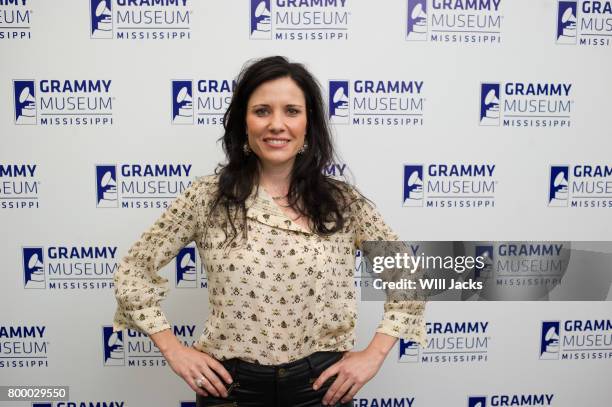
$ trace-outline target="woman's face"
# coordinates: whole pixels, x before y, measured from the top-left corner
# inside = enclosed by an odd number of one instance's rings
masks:
[[[303,147],[307,126],[307,119],[305,97],[298,85],[290,77],[283,77],[263,83],[254,90],[247,103],[246,128],[250,148],[259,158],[265,168],[289,165],[292,166],[299,149]]]

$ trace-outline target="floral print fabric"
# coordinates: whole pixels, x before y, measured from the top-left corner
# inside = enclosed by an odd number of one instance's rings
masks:
[[[291,362],[318,351],[349,351],[355,344],[356,298],[354,278],[356,249],[366,240],[399,240],[398,236],[386,225],[377,210],[350,187],[349,191],[355,200],[348,208],[346,226],[331,236],[321,236],[307,231],[287,217],[263,188],[256,188],[246,201],[248,240],[237,239],[238,244],[230,250],[223,246],[225,238],[219,215],[211,215],[210,209],[217,185],[218,176],[212,175],[196,179],[133,245],[122,259],[114,277],[117,308],[113,325],[115,330],[132,328],[150,335],[171,327],[159,305],[168,293],[168,280],[158,275],[158,271],[172,260],[184,246],[194,241],[208,275],[209,313],[202,334],[193,347],[221,360],[236,357],[252,362],[270,365]],[[383,318],[375,331],[425,344],[424,301],[389,301],[384,304]]]

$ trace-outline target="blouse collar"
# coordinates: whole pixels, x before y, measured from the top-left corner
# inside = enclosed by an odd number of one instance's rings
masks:
[[[302,233],[310,235],[312,232],[307,231],[301,226],[289,218],[267,192],[261,187],[255,186],[245,203],[247,211],[246,217],[259,221],[259,222],[273,227]]]

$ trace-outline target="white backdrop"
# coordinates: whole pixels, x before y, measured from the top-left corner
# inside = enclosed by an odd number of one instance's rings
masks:
[[[111,325],[115,304],[110,284],[117,261],[183,186],[197,176],[209,174],[223,157],[218,138],[223,134],[220,124],[176,124],[180,121],[217,120],[231,92],[209,92],[210,80],[231,80],[250,58],[279,54],[304,63],[320,80],[326,99],[340,85],[348,105],[348,117],[334,117],[334,131],[341,158],[337,168],[349,168],[358,187],[375,202],[389,224],[406,240],[610,240],[612,191],[611,126],[612,9],[609,1],[558,2],[553,0],[419,1],[267,1],[257,10],[260,1],[133,1],[70,1],[0,0],[0,171],[1,269],[0,384],[69,384],[72,403],[53,406],[190,406],[196,395],[164,364],[147,339],[123,332],[124,353],[112,354],[103,327]],[[392,350],[379,374],[356,395],[356,406],[477,406],[534,405],[604,407],[612,400],[609,382],[612,354],[611,306],[609,302],[440,302],[428,304],[426,315],[430,328],[436,323],[471,323],[481,328],[473,332],[430,333],[430,344],[415,357],[401,353],[401,343]],[[162,306],[187,343],[199,336],[208,312],[205,273],[200,273],[196,288],[177,287],[174,261],[161,272],[172,282],[172,293]],[[357,350],[367,345],[381,316],[382,304],[361,303]],[[405,166],[423,165],[420,178],[428,185],[416,207],[405,207]],[[494,183],[494,191],[453,194],[429,190],[429,180]],[[454,165],[495,165],[491,175],[435,177],[431,169]],[[558,321],[560,348],[551,360],[542,360],[541,344],[546,321]],[[133,176],[134,167],[148,165],[188,167],[178,175]],[[192,81],[193,111],[173,91],[172,80]],[[359,92],[366,82],[412,85],[412,91]],[[488,207],[427,207],[427,202],[487,202]],[[148,181],[169,191],[129,191],[129,187]],[[417,123],[376,125],[355,122],[389,118]],[[576,322],[603,321],[603,326],[576,332]],[[592,177],[580,177],[586,165],[604,170]],[[537,111],[517,111],[522,102],[538,106]],[[448,35],[470,40],[457,42],[434,40]],[[106,165],[99,174],[111,171],[111,180],[97,176],[97,165]],[[379,103],[378,108],[359,108],[363,100]],[[315,35],[316,39],[292,40],[289,35]],[[397,107],[385,110],[380,103],[393,100]],[[528,92],[531,83],[540,94],[515,95]],[[172,116],[175,102],[183,116]],[[61,106],[70,101],[82,104],[73,108]],[[200,105],[221,102],[217,109]],[[570,207],[586,201],[590,207]],[[117,195],[108,188],[117,183]]]

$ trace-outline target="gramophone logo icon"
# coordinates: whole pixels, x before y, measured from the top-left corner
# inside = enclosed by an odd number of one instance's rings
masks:
[[[558,44],[577,44],[577,1],[559,1],[558,4],[556,42]]]
[[[406,39],[412,41],[423,41],[427,40],[428,23],[427,16],[427,0],[408,0],[407,30],[407,34]]]
[[[13,80],[14,92],[15,123],[19,125],[29,125],[37,123],[37,112],[35,96],[35,84],[34,80]]]
[[[419,354],[419,345],[416,341],[405,340],[400,338],[399,347],[399,362],[403,363],[410,362],[414,363],[418,362]]]
[[[270,4],[270,0],[251,0],[250,21],[250,28],[249,33],[251,39],[271,39],[272,37]]]
[[[27,289],[42,289],[46,288],[46,281],[44,265],[44,256],[42,247],[30,247],[22,249],[24,273],[24,287]]]
[[[329,82],[329,107],[330,121],[335,124],[349,124],[349,115],[350,111],[349,106],[349,81],[333,80]]]
[[[468,407],[486,407],[486,397],[480,396],[470,396],[468,399]]]
[[[114,208],[118,207],[118,194],[117,185],[116,166],[112,165],[96,165],[96,206],[99,208]]]
[[[103,326],[103,366],[125,366],[125,355],[123,331],[113,332],[113,326]]]
[[[539,359],[544,360],[552,360],[559,359],[559,349],[560,323],[557,321],[543,321],[542,325],[540,343]]]
[[[94,39],[113,39],[113,25],[111,9],[111,0],[90,0],[90,22],[91,28],[90,33],[90,37]]]
[[[569,198],[569,166],[551,166],[550,172],[548,202],[548,207],[564,207],[568,206]]]
[[[483,83],[481,86],[480,109],[480,125],[485,126],[499,126],[500,122],[500,85],[497,83]]]
[[[418,207],[423,206],[424,191],[423,172],[423,165],[404,165],[403,207]]]
[[[172,124],[193,124],[194,120],[193,93],[193,85],[191,80],[174,80],[172,83]]]
[[[176,286],[179,288],[193,288],[197,287],[197,277],[196,254],[196,248],[188,246],[180,250],[176,257]]]

